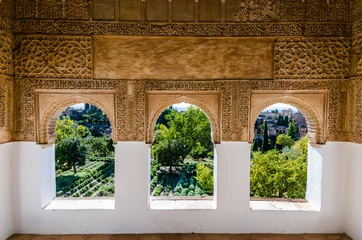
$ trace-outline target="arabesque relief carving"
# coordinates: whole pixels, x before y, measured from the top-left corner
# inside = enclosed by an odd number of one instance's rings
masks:
[[[357,37],[353,40],[352,45],[352,49],[354,52],[354,56],[353,60],[351,64],[353,65],[354,64],[356,66],[351,66],[354,68],[352,74],[361,75],[362,75],[362,37]]]
[[[7,75],[13,75],[14,71],[13,70],[13,59],[12,55],[13,49],[13,38],[10,34],[6,33],[1,34],[1,31],[0,33],[0,74]]]
[[[85,20],[89,20],[89,11],[90,5],[88,0],[34,0],[30,1],[28,0],[16,0],[15,3],[15,17],[19,19],[33,19],[37,18],[42,19],[66,19]]]
[[[91,57],[92,41],[91,37],[79,37],[39,36],[29,36],[24,38],[20,38],[21,44],[15,53],[15,77],[28,77],[79,78],[92,78],[92,61]]]
[[[336,79],[348,77],[349,69],[349,55],[350,41],[346,39],[331,38],[327,39],[316,38],[318,39],[278,39],[276,43],[275,52],[275,79]]]
[[[3,76],[0,75],[0,143],[11,141],[12,137],[12,125],[13,117],[12,119],[13,109],[13,90],[14,92],[13,84],[13,80],[11,77]]]
[[[139,23],[113,22],[103,22],[99,21],[85,22],[81,21],[39,20],[16,20],[14,23],[14,33],[42,34],[67,34],[90,35],[114,35],[137,36],[211,36],[215,37],[222,36],[233,36],[237,37],[256,36],[324,36],[343,37],[347,35],[350,28],[349,25],[342,23],[243,23],[239,24],[231,23],[204,23],[192,24],[188,23],[180,24],[161,24]]]
[[[221,141],[248,141],[249,114],[250,112],[250,96],[251,92],[256,90],[279,91],[303,90],[307,92],[310,91],[328,91],[328,95],[329,99],[326,113],[328,121],[325,124],[325,133],[321,139],[332,141],[336,141],[340,139],[340,129],[338,123],[341,116],[337,106],[340,99],[340,81],[336,80],[332,80],[306,81],[302,80],[270,81],[257,80],[251,81],[230,81],[226,80],[212,81],[159,81],[149,80],[145,81],[103,80],[57,80],[23,79],[16,81],[16,121],[14,139],[25,141],[35,141],[36,131],[36,123],[34,114],[35,110],[35,91],[41,91],[55,90],[63,92],[70,92],[76,89],[80,91],[85,90],[110,90],[116,92],[117,106],[117,114],[116,119],[117,129],[114,133],[117,137],[118,141],[147,141],[145,133],[147,126],[145,119],[149,119],[145,112],[146,106],[146,93],[151,91],[164,92],[164,91],[177,93],[182,92],[191,92],[203,94],[206,92],[220,92],[221,96],[221,110],[220,115],[221,121],[221,126],[220,131]],[[316,136],[315,142],[322,143],[322,140],[316,138],[321,135]],[[159,107],[163,106],[163,102]]]
[[[268,21],[277,20],[278,16],[277,10],[278,0],[256,0],[252,1],[246,0],[240,0],[239,3],[239,8],[237,12],[234,17],[236,20],[241,21]]]

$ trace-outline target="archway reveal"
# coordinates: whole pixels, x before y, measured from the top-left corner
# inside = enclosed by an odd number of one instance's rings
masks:
[[[291,92],[287,94],[280,92],[258,92],[260,91],[251,93],[251,103],[249,123],[249,142],[252,142],[254,138],[253,126],[260,112],[264,109],[276,103],[283,103],[295,106],[297,108],[302,112],[306,119],[308,127],[308,137],[311,144],[324,144],[326,140],[325,135],[326,137],[327,109],[327,97],[326,92],[322,91],[314,92]]]
[[[115,94],[112,92],[106,92],[86,91],[80,94],[78,90],[77,93],[67,92],[69,93],[51,92],[37,92],[36,97],[36,107],[37,111],[36,115],[37,119],[36,123],[37,143],[40,144],[46,145],[55,143],[56,133],[55,131],[56,127],[56,122],[62,111],[69,106],[80,103],[88,103],[95,106],[100,109],[105,113],[111,124],[113,130],[112,139],[115,145],[117,143],[116,108]]]
[[[212,137],[215,144],[220,143],[221,139],[221,134],[220,130],[221,122],[221,107],[220,102],[221,96],[220,92],[206,92],[202,93],[194,92],[171,92],[153,91],[146,93],[147,97],[146,112],[146,143],[152,143],[154,138],[154,128],[157,120],[160,114],[168,107],[174,104],[183,102],[195,105],[205,112],[209,119],[211,124]]]

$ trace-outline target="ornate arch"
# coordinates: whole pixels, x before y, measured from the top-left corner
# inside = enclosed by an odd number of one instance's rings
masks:
[[[112,128],[112,139],[115,145],[117,142],[117,134],[115,133],[116,127],[116,122],[113,116],[107,108],[103,104],[96,100],[84,95],[78,95],[75,94],[60,98],[53,103],[45,110],[43,115],[38,117],[40,117],[40,122],[37,139],[37,144],[54,144],[56,137],[56,122],[62,112],[67,107],[75,104],[82,103],[88,103],[95,106],[103,111],[106,115],[111,124]]]
[[[213,111],[205,104],[201,101],[188,97],[184,96],[180,96],[167,101],[161,105],[154,111],[150,114],[147,128],[146,139],[146,143],[152,143],[154,139],[154,133],[155,133],[154,129],[158,118],[163,111],[171,105],[183,102],[191,104],[196,106],[203,110],[208,118],[211,124],[212,139],[215,144],[221,143],[220,142],[220,128],[218,119]]]
[[[325,136],[323,126],[324,122],[325,122],[323,118],[314,107],[304,100],[296,97],[290,96],[278,96],[268,100],[264,102],[257,107],[251,110],[251,114],[249,124],[249,142],[252,142],[254,138],[254,124],[256,121],[259,114],[266,108],[274,104],[279,103],[283,103],[295,106],[297,108],[302,112],[306,120],[308,127],[308,138],[311,144],[325,144]]]

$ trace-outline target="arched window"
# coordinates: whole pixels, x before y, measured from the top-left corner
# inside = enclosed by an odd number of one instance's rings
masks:
[[[211,125],[208,117],[199,107],[185,103],[181,103],[172,105],[164,110],[159,116],[155,125],[155,136],[151,147],[150,190],[151,200],[175,200],[180,199],[197,200],[203,199],[213,200],[214,191],[214,145],[212,139]]]
[[[60,115],[56,123],[55,158],[56,197],[93,197],[114,197],[114,150],[112,138],[112,127],[107,117],[101,110],[94,106],[86,103],[74,105],[67,108]]]
[[[251,149],[250,176],[250,185],[251,207],[257,207],[258,204],[252,202],[266,199],[271,201],[270,208],[281,209],[286,209],[282,206],[277,206],[272,202],[279,201],[294,200],[291,202],[306,202],[310,199],[315,199],[316,193],[311,191],[316,188],[312,185],[321,180],[321,173],[314,172],[310,175],[310,162],[312,167],[318,160],[310,160],[310,145],[308,139],[308,123],[302,112],[294,106],[282,103],[278,103],[265,108],[258,116],[254,125],[254,137]],[[297,205],[289,206],[288,204],[288,208],[299,210]],[[303,208],[307,207],[299,205]]]
[[[305,199],[307,183],[307,167],[308,145],[306,121],[302,113],[293,106],[284,104],[275,104],[263,110],[259,115],[254,126],[254,139],[251,151],[250,195],[253,197],[272,198]]]

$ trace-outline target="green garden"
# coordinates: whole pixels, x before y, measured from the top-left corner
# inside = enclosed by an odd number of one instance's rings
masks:
[[[195,196],[213,196],[214,177],[213,179],[214,153],[214,148],[211,136],[211,131],[210,122],[205,113],[198,108],[191,106],[186,110],[182,111],[175,109],[172,106],[164,111],[158,119],[155,128],[155,139],[151,149],[151,155],[150,190],[151,196],[186,196],[190,197]]]
[[[100,110],[91,105],[90,109],[86,110],[81,114],[60,117],[57,121],[56,130],[55,158],[56,174],[56,197],[113,197],[115,192],[114,187],[114,150],[112,138],[103,136],[104,129],[97,126],[106,126],[108,119]]]

